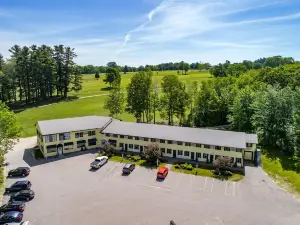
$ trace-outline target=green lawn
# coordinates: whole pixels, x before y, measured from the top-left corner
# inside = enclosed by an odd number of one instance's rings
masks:
[[[81,97],[95,95],[99,95],[108,93],[109,88],[109,84],[107,84],[102,80],[105,78],[105,74],[100,74],[100,79],[98,79],[98,80],[94,78],[94,74],[85,74],[87,75],[83,75],[83,89],[77,93],[73,92],[72,92],[68,95],[72,96],[76,96]],[[197,80],[199,83],[203,80],[208,79],[212,76],[207,72],[191,71],[186,75],[179,75],[179,79],[187,84]],[[165,75],[172,74],[177,74],[177,72],[175,71],[161,71],[159,72],[153,72],[153,82],[156,83],[160,84],[161,80]],[[122,72],[121,88],[126,88],[130,81],[134,73],[131,72],[124,75]]]
[[[300,197],[300,173],[295,171],[295,169],[292,165],[294,164],[290,158],[280,153],[278,153],[272,152],[272,154],[268,154],[271,152],[268,152],[263,154],[262,161],[262,168],[266,171],[269,176],[273,178],[276,183],[281,187],[288,191],[290,193],[295,195],[296,196]]]
[[[193,168],[193,170],[189,170],[183,169],[175,168],[175,165],[172,165],[171,170],[171,171],[188,174],[191,174],[199,176],[209,177],[219,179],[219,178],[214,175],[213,170],[201,168]],[[244,176],[239,174],[234,174],[226,180],[231,181],[237,182],[243,179]]]
[[[109,115],[107,111],[103,109],[104,102],[107,96],[103,95],[105,96],[100,96],[75,100],[71,101],[62,102],[43,107],[37,107],[28,109],[17,113],[17,117],[23,128],[21,135],[21,137],[27,137],[36,135],[35,127],[35,123],[40,120],[46,120],[64,118],[93,115],[105,116]],[[98,80],[94,80],[94,75],[84,75],[83,90],[76,94],[79,97],[89,96],[93,95],[104,94],[108,94],[108,90],[101,90],[101,88],[106,88],[109,86],[103,82],[103,74],[101,74],[102,78]],[[179,78],[186,83],[189,83],[196,80],[200,82],[202,80],[207,79],[211,76],[206,72],[190,71],[190,75],[180,75]],[[176,74],[176,71],[164,71],[158,74],[157,76],[155,72],[153,78],[155,82],[160,82],[162,77],[167,74],[171,73]],[[130,74],[122,75],[122,81],[121,86],[124,87],[129,83],[133,73],[128,73]],[[125,113],[119,116],[121,120],[128,121],[135,121],[135,118],[129,114]],[[157,112],[157,121],[159,121],[159,115]],[[70,96],[74,95],[76,93],[71,93]]]

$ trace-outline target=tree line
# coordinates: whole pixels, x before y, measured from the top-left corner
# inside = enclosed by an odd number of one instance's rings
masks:
[[[251,69],[238,76],[215,77],[200,83],[196,82],[186,84],[179,80],[178,75],[168,75],[162,78],[161,83],[154,83],[152,79],[152,72],[149,68],[145,71],[141,71],[134,74],[125,91],[120,89],[119,85],[114,86],[107,99],[105,104],[105,108],[110,111],[110,115],[116,117],[125,111],[133,115],[138,122],[153,123],[157,123],[158,114],[162,120],[168,121],[168,125],[174,125],[194,127],[206,127],[225,126],[234,131],[240,131],[250,133],[257,133],[260,141],[262,145],[276,148],[291,154],[299,161],[300,157],[300,63],[295,63],[273,68],[269,67],[258,69]]]
[[[22,46],[16,45],[9,49],[12,57],[4,62],[2,55],[0,55],[0,101],[5,102],[12,102],[23,101],[26,103],[33,103],[46,100],[52,98],[53,96],[67,98],[70,91],[77,91],[81,90],[82,77],[77,67],[74,62],[75,57],[77,56],[73,48],[61,45],[56,45],[52,47],[44,45],[39,46],[33,45],[29,47],[27,46]]]

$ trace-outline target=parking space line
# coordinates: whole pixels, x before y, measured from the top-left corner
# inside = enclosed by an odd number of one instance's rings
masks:
[[[233,196],[235,196],[235,194],[236,182],[232,183],[234,184],[233,189]]]
[[[178,186],[183,176],[182,172],[179,176],[180,176],[178,181],[175,186],[176,188]]]
[[[210,192],[214,191],[213,190],[215,179],[211,179],[213,180],[212,185]]]
[[[225,186],[225,190],[224,194],[227,195],[228,195],[227,192],[228,186],[228,182],[226,180]]]
[[[204,191],[206,191],[206,186],[207,180],[208,178],[206,176],[205,180],[204,185],[202,189]]]
[[[215,217],[220,224],[225,225],[218,217]]]
[[[190,177],[190,190],[192,187],[192,185],[195,179],[195,175],[192,175],[194,176]]]

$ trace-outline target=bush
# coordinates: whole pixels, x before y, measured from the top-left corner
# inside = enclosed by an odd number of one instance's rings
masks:
[[[141,160],[141,157],[139,156],[132,156],[131,159],[136,162],[137,161]]]

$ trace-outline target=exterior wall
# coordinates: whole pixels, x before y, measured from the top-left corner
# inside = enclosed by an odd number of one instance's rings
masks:
[[[62,147],[62,154],[66,154],[83,150],[88,149],[92,149],[97,148],[100,146],[100,142],[103,135],[100,133],[100,129],[94,129],[90,130],[78,131],[70,132],[70,139],[64,140],[59,140],[59,134],[54,134],[56,137],[56,141],[48,142],[46,142],[46,136],[48,135],[42,136],[43,144],[43,148],[41,144],[39,146],[45,157],[49,157],[58,155],[59,154],[58,147]],[[89,139],[93,139],[96,138],[96,145],[89,146]],[[56,146],[56,151],[53,150],[53,152],[48,152],[47,149],[48,146]],[[73,148],[68,150],[68,146],[65,146],[66,143],[73,143]],[[90,136],[88,135],[88,131],[95,131],[95,135]],[[80,133],[83,132],[83,136],[81,137],[76,137],[76,133]],[[80,141],[85,141],[85,144],[81,144],[82,146],[78,145],[77,142]],[[38,126],[37,125],[37,130],[39,130]]]
[[[133,136],[131,140],[125,135],[124,138],[109,136],[111,137],[105,136],[106,141],[116,141],[116,150],[122,150],[122,147],[120,147],[120,143],[123,143],[123,150],[125,150],[125,144],[127,144],[127,152],[140,152],[140,146],[144,147],[150,144],[157,144],[161,148],[165,148],[165,153],[161,154],[164,156],[173,157],[173,150],[177,151],[176,152],[176,158],[181,159],[192,160],[202,162],[206,162],[208,158],[204,158],[204,153],[207,154],[210,163],[211,156],[212,154],[212,159],[215,160],[217,156],[227,156],[233,158],[233,162],[235,163],[237,158],[239,158],[241,163],[237,163],[237,166],[243,166],[243,150],[237,152],[235,148],[231,148],[230,151],[225,151],[223,146],[220,150],[216,150],[214,145],[209,148],[204,148],[204,145],[201,145],[201,147],[196,147],[196,144],[192,144],[191,146],[185,146],[185,142],[181,145],[177,145],[177,142],[170,144],[166,141],[164,143],[160,143],[160,139],[156,139],[156,142],[152,142],[150,138],[148,141],[140,140],[141,138],[137,140]],[[190,153],[187,157],[184,153],[186,150]],[[135,145],[139,145],[139,149],[135,149]],[[182,155],[178,155],[179,151],[182,151]],[[193,152],[195,158],[191,158]],[[171,152],[168,153],[168,149],[171,149]],[[133,149],[128,146],[133,145]],[[200,157],[196,157],[199,155],[196,153],[200,153]]]
[[[252,144],[252,146],[250,147],[246,147],[243,157],[245,160],[252,160],[253,162],[254,158],[254,154],[256,150],[257,146],[256,144]],[[247,157],[251,151],[252,155],[252,159],[251,159]],[[245,153],[246,152],[248,153]]]

